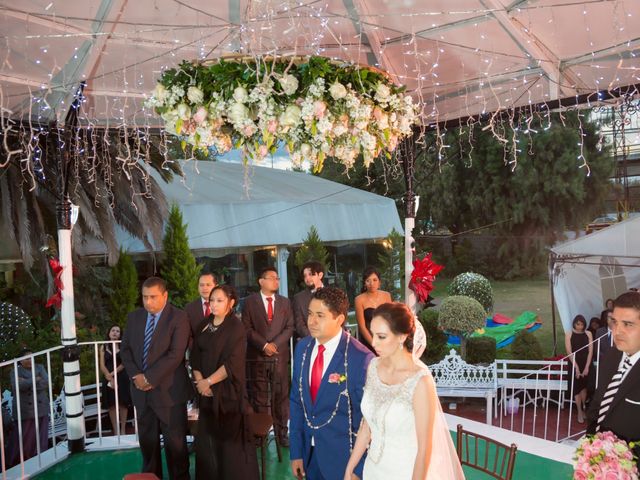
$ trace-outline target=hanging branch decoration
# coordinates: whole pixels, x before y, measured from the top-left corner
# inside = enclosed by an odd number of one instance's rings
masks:
[[[275,152],[279,145],[285,144],[294,165],[300,165],[307,159],[316,171],[321,171],[325,157],[334,157],[349,169],[361,153],[366,167],[382,152],[390,157],[401,139],[412,133],[412,126],[418,121],[417,110],[410,96],[404,94],[404,88],[394,84],[384,72],[373,68],[344,63],[317,56],[310,57],[274,58],[247,57],[224,59],[202,63],[183,62],[178,68],[165,71],[146,104],[162,116],[167,133],[181,137],[183,149],[187,144],[205,150],[213,147],[219,155],[233,148],[242,148],[246,158],[259,159]]]
[[[54,280],[55,292],[47,301],[46,306],[47,308],[53,306],[58,309],[62,308],[61,307],[61,303],[62,299],[61,294],[64,287],[61,277],[62,276],[63,268],[57,258],[49,258],[48,261],[53,273]]]
[[[435,280],[436,276],[444,267],[433,262],[431,258],[433,254],[429,253],[422,258],[424,259],[416,258],[413,262],[413,269],[409,285],[409,288],[414,291],[420,303],[427,303],[430,293],[433,289],[433,283]]]

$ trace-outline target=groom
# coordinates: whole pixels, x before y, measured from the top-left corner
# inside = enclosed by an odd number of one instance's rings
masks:
[[[347,334],[343,329],[349,305],[347,295],[341,290],[334,287],[326,287],[315,291],[309,305],[308,324],[310,336],[303,339],[296,345],[290,399],[290,453],[292,472],[297,479],[303,476],[310,480],[329,480],[343,478],[344,473],[362,416],[360,408],[368,363],[373,357],[372,353],[358,341]],[[362,477],[363,458],[354,472]]]

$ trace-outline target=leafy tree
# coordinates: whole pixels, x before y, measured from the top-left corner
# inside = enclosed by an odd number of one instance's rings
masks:
[[[118,261],[112,270],[111,283],[112,294],[109,299],[111,321],[115,324],[125,327],[127,314],[133,310],[138,303],[140,295],[137,272],[131,256],[121,248]]]
[[[294,262],[298,271],[300,271],[305,262],[313,260],[320,262],[322,264],[326,272],[329,256],[327,249],[324,246],[315,226],[312,225],[309,230],[307,236],[304,240],[302,245],[295,254]]]
[[[162,264],[161,273],[167,283],[170,302],[180,308],[198,296],[198,280],[201,266],[197,264],[195,258],[190,249],[185,224],[179,207],[174,203],[170,211],[163,241],[164,260]]]
[[[476,330],[485,326],[485,311],[481,304],[476,300],[470,297],[459,295],[455,295],[446,298],[442,303],[440,308],[438,321],[440,325],[444,330],[460,337],[461,345],[461,357],[466,360],[466,345],[468,337]]]
[[[392,298],[396,301],[400,300],[404,294],[404,236],[394,229],[385,239],[385,250],[378,254],[378,262],[380,266],[381,282],[391,295]]]

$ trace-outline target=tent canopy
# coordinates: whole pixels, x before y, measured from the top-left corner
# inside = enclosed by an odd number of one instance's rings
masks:
[[[640,287],[640,216],[619,223],[581,238],[567,242],[552,249],[553,266],[551,272],[556,305],[565,331],[570,331],[573,318],[579,314],[584,315],[588,322],[591,317],[600,315],[607,298],[614,299],[629,289]]]
[[[207,251],[243,247],[300,244],[307,235],[311,226],[315,226],[323,242],[338,243],[363,241],[384,238],[394,229],[401,233],[402,229],[394,200],[307,174],[233,163],[182,161],[185,177],[166,184],[153,169],[151,173],[161,187],[169,203],[175,203],[180,206],[187,229],[191,250]],[[148,251],[141,242],[118,228],[117,239],[119,244],[131,253],[139,253]],[[77,246],[81,255],[103,255],[106,249],[102,243],[94,239]],[[161,246],[156,244],[156,250],[161,250]]]
[[[47,120],[56,114],[62,121],[80,81],[87,81],[82,121],[98,124],[142,126],[159,124],[157,115],[141,106],[145,96],[152,90],[162,71],[187,60],[216,58],[231,54],[252,55],[320,55],[380,67],[409,90],[422,107],[424,123],[462,118],[508,107],[526,106],[640,83],[640,3],[636,0],[458,0],[454,2],[441,0],[294,0],[193,0],[186,2],[175,0],[136,1],[118,0],[86,0],[81,2],[33,0],[26,2],[5,2],[0,8],[0,29],[3,41],[0,69],[0,104],[11,117],[26,120]]]

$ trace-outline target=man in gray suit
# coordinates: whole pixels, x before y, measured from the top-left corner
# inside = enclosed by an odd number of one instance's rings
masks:
[[[143,307],[128,314],[127,324],[121,347],[121,357],[127,373],[131,378],[131,391],[133,403],[136,408],[139,439],[143,460],[142,472],[154,473],[158,478],[162,478],[162,461],[159,434],[163,435],[170,480],[189,479],[189,461],[186,441],[187,427],[187,416],[186,403],[193,393],[185,365],[185,353],[190,337],[190,325],[185,313],[168,303],[168,294],[165,281],[157,277],[150,277],[143,283],[142,290]]]
[[[254,381],[248,381],[247,387],[251,403],[256,411],[264,412],[268,393],[264,363],[257,360],[267,361],[276,360],[274,401],[271,409],[274,421],[274,428],[278,442],[282,446],[289,446],[287,425],[289,417],[289,361],[290,355],[289,342],[294,330],[293,313],[289,299],[278,294],[279,280],[277,269],[270,267],[261,270],[258,280],[260,291],[249,296],[245,301],[242,311],[242,320],[246,328],[248,340],[247,352],[248,368],[254,370],[248,372],[248,377]]]
[[[303,278],[306,288],[294,296],[293,301],[295,332],[298,338],[303,338],[309,335],[309,331],[307,326],[308,310],[310,302],[316,290],[323,287],[324,268],[320,262],[314,261],[308,261],[302,267],[302,272]]]

